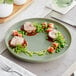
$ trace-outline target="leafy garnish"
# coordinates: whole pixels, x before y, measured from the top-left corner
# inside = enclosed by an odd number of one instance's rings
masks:
[[[64,37],[61,33],[62,32],[58,32],[56,35],[57,37],[55,41],[55,42],[59,43],[59,45],[57,49],[56,48],[56,53],[60,52],[61,49],[65,47],[66,43],[66,41]]]
[[[21,45],[18,45],[14,48],[12,49],[18,54],[22,52],[26,51],[26,48]]]
[[[26,31],[18,30],[18,33],[21,34],[23,35],[21,36],[25,36],[26,33],[24,32]]]
[[[45,55],[47,51],[48,50],[43,50],[38,52],[32,51],[30,51],[26,48],[28,47],[23,47],[22,45],[18,45],[14,48],[12,49],[18,54],[22,53],[22,52],[26,55],[32,56],[36,54],[36,55],[41,56]]]
[[[39,23],[34,23],[32,24],[36,27],[36,31],[37,33],[44,32],[43,26]]]

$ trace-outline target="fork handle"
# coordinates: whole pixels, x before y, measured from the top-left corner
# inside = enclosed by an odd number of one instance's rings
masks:
[[[12,72],[18,74],[19,76],[23,76],[23,75],[16,71],[9,71],[7,72]]]

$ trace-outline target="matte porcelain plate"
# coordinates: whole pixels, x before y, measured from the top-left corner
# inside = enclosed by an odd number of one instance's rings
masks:
[[[71,43],[71,37],[70,33],[67,28],[63,25],[57,22],[53,21],[49,19],[39,18],[30,18],[32,19],[27,19],[19,22],[15,24],[8,30],[6,34],[5,41],[7,47],[10,53],[12,53],[14,56],[19,58],[20,59],[25,60],[23,61],[36,62],[46,62],[54,60],[60,57],[66,52],[69,47]],[[57,28],[64,36],[67,42],[67,46],[60,51],[62,52],[52,54],[48,54],[43,56],[39,56],[35,55],[31,57],[26,55],[22,53],[21,54],[17,54],[10,48],[8,43],[11,38],[12,29],[13,30],[20,29],[21,26],[26,22],[28,21],[33,22],[40,22],[38,23],[47,22],[51,22],[55,24],[55,28],[56,26]],[[37,51],[48,48],[48,47],[50,44],[50,42],[46,40],[45,36],[46,37],[47,36],[43,33],[39,33],[41,34],[38,34],[34,36],[28,36],[30,37],[26,36],[25,37],[25,38],[28,42],[28,49],[31,50]]]

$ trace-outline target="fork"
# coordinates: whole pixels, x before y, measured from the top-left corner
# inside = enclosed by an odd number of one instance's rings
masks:
[[[7,72],[14,73],[18,74],[19,76],[23,76],[23,75],[16,71],[12,70],[12,68],[1,61],[0,60],[0,65],[1,69]]]

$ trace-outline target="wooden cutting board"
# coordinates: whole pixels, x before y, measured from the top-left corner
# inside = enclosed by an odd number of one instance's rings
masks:
[[[14,9],[11,15],[7,17],[4,18],[0,18],[0,23],[4,23],[10,20],[16,15],[22,11],[24,9],[31,4],[33,0],[27,0],[27,2],[23,5],[15,5],[14,3]]]

